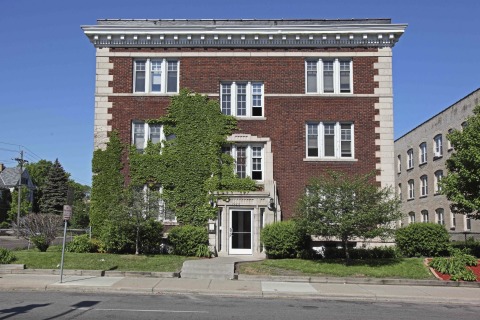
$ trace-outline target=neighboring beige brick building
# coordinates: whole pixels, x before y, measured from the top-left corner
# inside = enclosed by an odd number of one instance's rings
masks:
[[[447,174],[446,161],[454,150],[447,139],[448,132],[453,129],[461,129],[466,123],[466,117],[473,115],[473,108],[480,103],[480,88],[468,95],[402,136],[395,141],[396,169],[396,190],[402,200],[402,210],[406,215],[402,221],[403,225],[415,222],[433,222],[445,225],[454,240],[463,240],[467,237],[473,236],[478,239],[480,235],[480,222],[459,214],[454,214],[450,211],[449,202],[444,195],[440,195],[440,188],[438,181]]]

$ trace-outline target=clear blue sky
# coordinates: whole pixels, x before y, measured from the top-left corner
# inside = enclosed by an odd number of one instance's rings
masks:
[[[178,18],[268,18],[307,18],[330,19],[353,18],[391,18],[393,23],[406,23],[410,25],[393,50],[395,138],[400,136],[474,90],[480,87],[480,25],[478,19],[480,11],[480,0],[346,0],[340,1],[308,0],[234,1],[222,0],[172,1],[150,0],[88,0],[78,1],[56,0],[0,0],[0,146],[0,161],[11,167],[16,163],[10,159],[18,156],[19,146],[4,144],[8,143],[26,146],[26,160],[37,161],[41,158],[54,161],[56,157],[77,182],[91,184],[91,161],[93,149],[93,121],[95,66],[95,50],[81,30],[79,25],[94,25],[99,18],[173,19]]]

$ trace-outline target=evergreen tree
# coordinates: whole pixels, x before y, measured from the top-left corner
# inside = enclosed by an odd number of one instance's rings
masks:
[[[49,172],[45,182],[42,199],[40,207],[42,213],[48,214],[48,213],[61,215],[63,212],[63,205],[65,205],[67,200],[68,186],[69,181],[68,179],[68,175],[63,168],[57,158],[53,166]]]
[[[46,180],[50,171],[53,166],[53,162],[46,160],[42,159],[37,162],[31,163],[26,164],[26,168],[28,171],[35,187],[33,200],[32,207],[32,211],[37,213],[40,212],[40,209],[43,196],[43,191],[46,184]]]

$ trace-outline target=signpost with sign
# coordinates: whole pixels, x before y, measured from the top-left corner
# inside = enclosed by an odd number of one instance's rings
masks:
[[[60,279],[60,283],[62,283],[63,279],[63,273],[64,259],[64,255],[66,243],[66,239],[67,223],[70,219],[72,215],[72,206],[70,205],[64,205],[63,208],[64,229],[63,238],[62,252],[61,261],[61,268],[60,273],[61,277]]]

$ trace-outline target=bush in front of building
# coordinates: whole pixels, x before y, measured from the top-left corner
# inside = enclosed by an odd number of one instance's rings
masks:
[[[287,258],[295,258],[301,256],[306,251],[308,244],[308,237],[303,229],[293,220],[282,221],[271,224],[265,226],[261,232],[261,240],[265,248],[266,254],[268,258],[276,259]]]
[[[16,260],[16,258],[14,254],[8,249],[0,247],[0,264],[9,264]]]
[[[197,255],[198,248],[208,244],[208,233],[206,228],[204,227],[188,225],[174,227],[170,230],[168,235],[168,239],[173,248],[173,254],[185,256],[193,256]]]
[[[79,235],[74,237],[73,240],[66,245],[66,251],[68,252],[81,253],[91,253],[98,252],[99,247],[98,246],[98,242],[96,241],[92,241],[92,240],[88,234],[82,234],[84,235]]]
[[[480,258],[480,241],[476,240],[472,237],[471,237],[464,241],[452,242],[451,244],[453,248],[464,250],[470,254],[478,258]]]
[[[351,259],[361,260],[372,259],[393,259],[398,258],[402,255],[396,247],[390,246],[392,247],[384,247],[362,248],[352,248],[349,253]],[[327,247],[324,251],[323,255],[325,259],[345,259],[345,250],[342,248],[331,247]]]
[[[447,231],[443,225],[432,223],[413,223],[405,227],[397,230],[395,236],[396,245],[402,254],[409,257],[418,257],[422,256],[429,257],[449,255],[450,243],[450,237]]]

